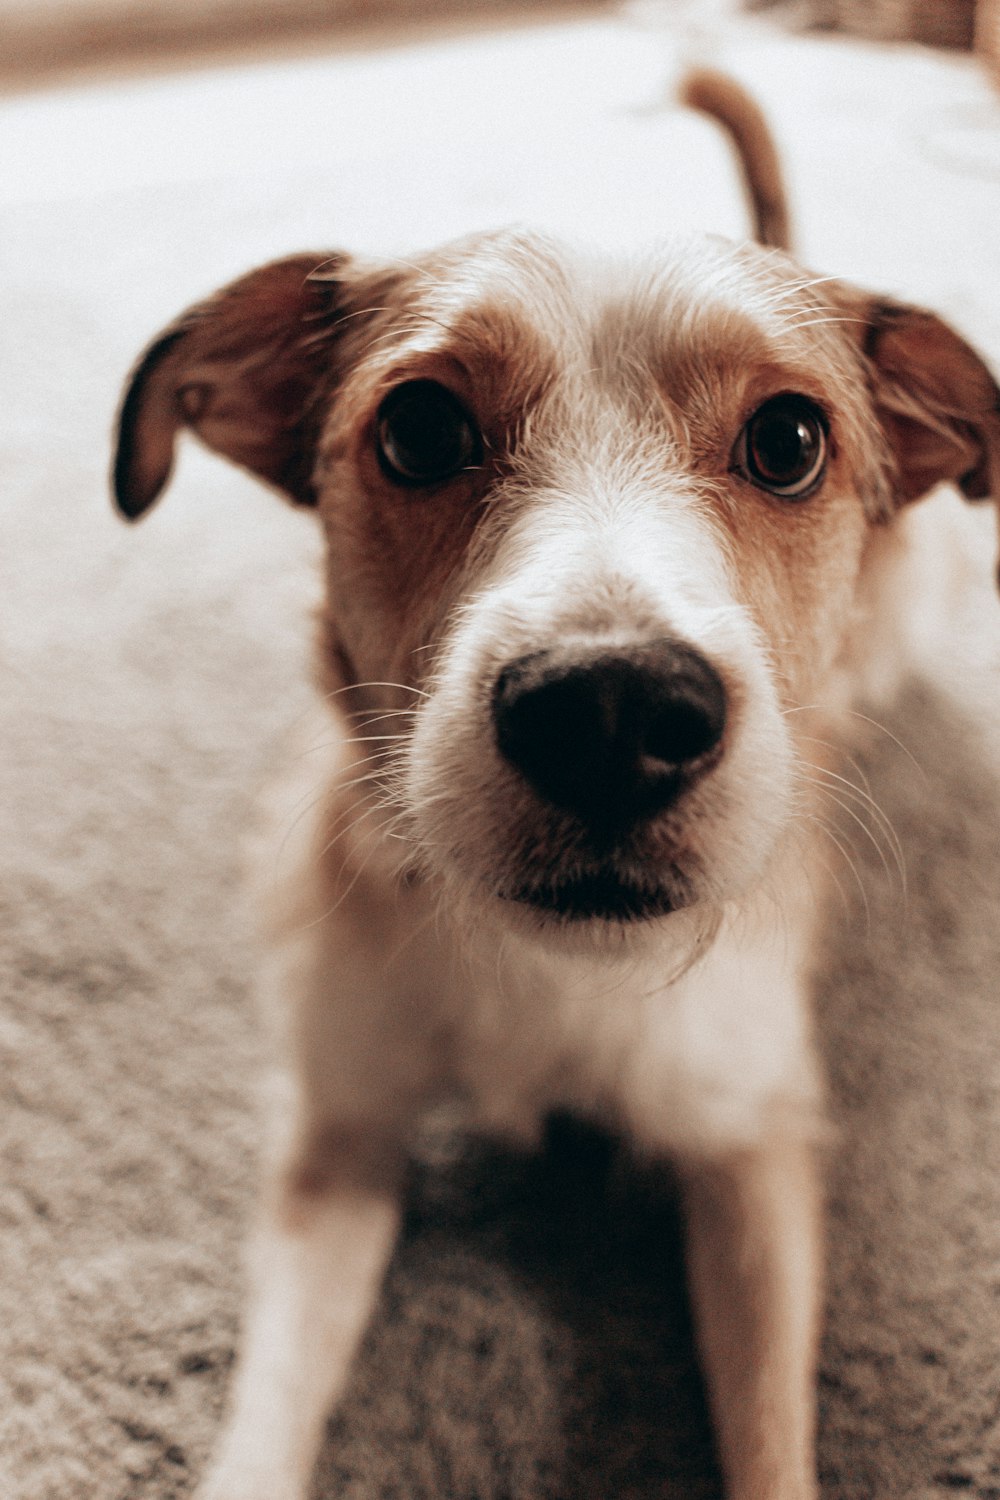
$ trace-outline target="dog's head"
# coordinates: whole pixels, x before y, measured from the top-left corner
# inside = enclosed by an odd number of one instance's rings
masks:
[[[186,315],[151,347],[136,371],[122,409],[115,492],[126,516],[142,515],[168,481],[176,432],[183,427],[318,514],[328,542],[323,665],[366,737],[385,731],[372,778],[390,797],[408,863],[486,913],[535,927],[638,923],[690,906],[713,910],[759,875],[795,811],[797,710],[816,701],[846,631],[872,531],[943,480],[974,498],[1000,493],[1000,393],[980,358],[937,317],[806,276],[784,254],[700,238],[625,264],[574,253],[540,238],[510,232],[467,241],[405,266],[375,267],[340,257],[298,256],[254,272]]]

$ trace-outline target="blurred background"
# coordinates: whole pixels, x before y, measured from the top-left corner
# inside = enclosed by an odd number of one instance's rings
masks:
[[[0,1491],[12,1500],[171,1500],[192,1494],[213,1439],[238,1335],[242,1240],[257,1174],[256,1090],[264,1059],[253,1003],[254,940],[243,897],[243,833],[311,695],[309,650],[319,548],[312,521],[194,445],[184,448],[170,494],[137,529],[112,515],[106,478],[118,392],[138,351],[184,308],[253,264],[298,250],[398,253],[514,219],[621,247],[696,226],[741,237],[747,222],[728,150],[712,125],[673,104],[677,72],[692,59],[728,68],[753,90],[772,121],[786,169],[802,263],[941,311],[1000,368],[1000,0],[628,0],[571,0],[0,0],[0,1464]],[[875,796],[899,839],[910,878],[904,897],[892,849],[845,817],[838,829],[845,911],[820,974],[818,1027],[831,1079],[831,1255],[820,1397],[823,1494],[831,1500],[1000,1500],[1000,1406],[998,1402],[1000,973],[1000,630],[993,517],[948,495],[921,506],[926,561],[911,580],[913,680],[848,774]],[[417,1164],[404,1241],[318,1481],[321,1500],[717,1500],[719,1490],[686,1313],[673,1211],[572,1137],[531,1162],[444,1146]],[[945,589],[943,628],[922,606]]]
[[[136,60],[157,60],[195,54],[207,48],[257,46],[298,37],[322,43],[349,32],[371,35],[373,28],[421,26],[448,18],[459,23],[496,24],[499,20],[526,19],[559,9],[581,13],[616,9],[601,0],[577,0],[573,3],[523,0],[286,0],[249,4],[234,0],[146,0],[3,0],[0,12],[4,28],[4,70],[12,76],[84,64],[114,67]],[[978,42],[984,53],[996,53],[996,0],[745,0],[749,10],[774,10],[790,25],[843,31],[884,41],[911,41],[966,50]],[[735,10],[739,0],[727,5],[716,0],[642,0],[648,10],[657,10],[673,24],[686,12]]]

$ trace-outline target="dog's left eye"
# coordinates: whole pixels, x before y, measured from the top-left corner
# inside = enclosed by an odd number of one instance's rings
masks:
[[[757,410],[742,429],[734,451],[734,467],[754,485],[780,498],[806,499],[818,488],[825,472],[828,448],[828,426],[823,412],[806,397],[789,393],[771,398]]]
[[[482,460],[482,443],[479,433],[457,398],[445,387],[433,380],[421,379],[407,382],[397,387],[386,396],[378,410],[376,421],[376,443],[380,464],[389,478],[398,484],[416,487],[439,483]]]

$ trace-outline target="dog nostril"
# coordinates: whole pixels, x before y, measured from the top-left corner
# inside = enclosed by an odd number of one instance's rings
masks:
[[[643,749],[646,754],[668,764],[679,766],[701,758],[717,745],[725,728],[726,703],[723,685],[715,670],[704,660],[694,659],[679,670],[674,678],[660,682],[651,693],[644,729]]]
[[[493,714],[499,750],[548,802],[578,814],[587,824],[622,827],[655,814],[674,800],[683,782],[696,773],[692,766],[720,743],[725,725],[727,700],[721,679],[706,658],[682,643],[665,640],[619,652],[539,652],[510,663],[499,675],[494,689]]]

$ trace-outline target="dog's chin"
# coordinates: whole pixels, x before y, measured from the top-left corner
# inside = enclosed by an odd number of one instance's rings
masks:
[[[667,916],[691,904],[691,893],[675,883],[648,885],[638,883],[609,870],[598,870],[581,876],[545,882],[530,882],[498,891],[500,898],[545,925],[571,925],[577,929],[612,924],[623,927],[643,925]]]

